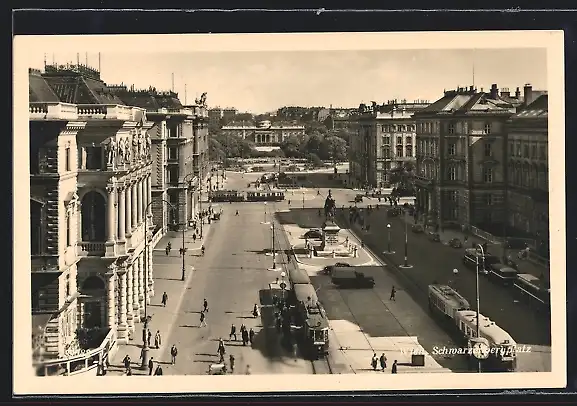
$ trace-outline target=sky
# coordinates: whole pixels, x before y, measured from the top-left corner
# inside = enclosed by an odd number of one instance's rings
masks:
[[[527,83],[532,84],[534,89],[547,90],[547,62],[545,48],[513,48],[509,49],[439,49],[314,51],[196,52],[141,52],[129,49],[125,52],[100,52],[101,78],[108,84],[126,84],[141,88],[155,87],[159,90],[171,90],[174,74],[174,88],[182,102],[192,104],[199,95],[207,91],[207,104],[211,107],[236,107],[240,112],[263,113],[285,106],[357,107],[361,103],[383,103],[390,99],[425,100],[434,101],[443,96],[443,90],[474,84],[479,89],[488,90],[494,82],[499,88],[508,87],[512,92]],[[63,51],[61,47],[57,52],[31,51],[29,55],[30,67],[42,69],[45,56],[48,63],[76,63],[78,53]],[[98,52],[79,52],[80,63],[98,68]]]

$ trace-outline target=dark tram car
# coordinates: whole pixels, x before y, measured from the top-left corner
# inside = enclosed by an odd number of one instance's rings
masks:
[[[285,196],[284,195],[284,191],[280,190],[251,190],[246,192],[246,200],[250,202],[273,201],[280,201],[284,200]]]
[[[299,267],[296,267],[289,270],[289,278],[291,283],[291,287],[297,284],[310,284],[311,282],[310,278],[305,270]]]
[[[220,190],[218,191],[211,191],[209,197],[212,202],[240,202],[244,201],[244,193],[240,191],[232,190]]]
[[[295,322],[297,329],[297,340],[301,346],[304,356],[309,359],[316,359],[324,357],[328,353],[329,343],[328,333],[329,327],[325,312],[317,298],[314,288],[311,284],[298,284],[294,286],[294,296],[296,300],[295,313]]]

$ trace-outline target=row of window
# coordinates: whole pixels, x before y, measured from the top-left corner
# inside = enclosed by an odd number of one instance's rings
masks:
[[[438,156],[438,144],[437,140],[419,140],[417,147],[417,155],[423,155]],[[464,155],[463,149],[458,147],[463,145],[456,142],[446,142],[446,152],[447,156]],[[483,153],[484,157],[493,157],[493,144],[490,140],[486,140],[483,145]]]
[[[416,128],[416,125],[412,124],[405,125],[401,124],[399,125],[391,124],[387,124],[381,126],[382,131],[387,133],[394,132],[415,132]]]
[[[547,143],[528,143],[520,141],[509,141],[509,156],[516,157],[531,159],[547,160]]]
[[[534,167],[526,166],[521,167],[517,166],[509,166],[509,182],[511,185],[529,188],[545,190],[548,190],[547,179],[547,172]]]
[[[407,145],[404,149],[402,145],[397,145],[394,151],[396,152],[395,157],[400,158],[406,157],[407,158],[413,158],[413,149],[412,145]],[[391,158],[391,147],[389,146],[384,146],[383,149],[383,157],[386,159]],[[403,152],[405,153],[403,156]]]
[[[422,134],[436,134],[440,133],[440,122],[420,122],[416,124],[417,133]],[[460,122],[458,123],[449,123],[446,129],[449,134],[469,134],[469,126],[467,122]],[[482,129],[483,134],[491,134],[493,129],[492,123],[488,122],[483,124]]]
[[[453,181],[457,181],[464,180],[464,176],[465,172],[459,165],[449,165],[446,169],[445,176],[444,180]],[[424,162],[419,165],[421,175],[428,179],[438,179],[438,167],[434,163],[430,162]],[[495,172],[493,168],[489,166],[484,166],[482,170],[482,182],[486,183],[490,183],[494,182],[494,176]]]
[[[391,137],[389,136],[383,136],[383,144],[391,144]],[[395,137],[397,146],[398,145],[402,145],[403,143],[403,137],[401,136],[397,136],[399,137]],[[405,139],[405,143],[408,145],[412,144],[413,137],[411,136],[406,136]]]

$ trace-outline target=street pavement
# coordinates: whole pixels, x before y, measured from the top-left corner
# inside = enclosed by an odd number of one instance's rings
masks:
[[[272,258],[265,253],[271,246],[271,226],[262,224],[265,207],[262,203],[220,204],[224,211],[220,221],[213,221],[205,243],[206,251],[205,256],[191,256],[195,270],[185,282],[177,282],[185,292],[181,303],[175,303],[178,293],[167,293],[173,297],[166,308],[173,318],[154,315],[150,327],[153,333],[159,328],[163,337],[161,349],[151,351],[154,360],[162,364],[164,375],[189,375],[206,374],[210,365],[218,362],[217,349],[219,337],[225,341],[227,365],[230,354],[235,356],[235,374],[244,374],[249,364],[252,374],[291,374],[312,373],[311,363],[286,352],[280,345],[279,337],[274,328],[274,320],[268,306],[261,307],[268,291],[269,283],[274,282],[281,272],[269,271],[272,265]],[[175,278],[180,276],[181,262],[177,252],[174,260],[162,256],[163,252],[155,252],[155,274],[158,279],[152,304],[158,303],[162,294],[162,277]],[[244,189],[247,181],[246,175],[227,173],[227,189]],[[243,346],[240,337],[240,325],[255,329],[254,345]],[[208,300],[207,327],[199,327],[202,305],[204,298]],[[174,343],[179,350],[175,366],[170,364],[170,348]],[[236,325],[238,340],[230,342],[229,335],[232,324]],[[261,308],[261,317],[254,319],[251,313],[255,303]],[[138,360],[140,350],[135,342],[134,356],[130,354],[133,361]],[[119,365],[124,355],[120,350],[112,363]],[[285,258],[280,255],[277,259],[279,271]],[[180,246],[177,239],[172,243],[173,249]],[[161,241],[158,248],[162,248],[165,244]],[[167,276],[160,274],[164,270]],[[237,209],[240,215],[235,215]]]
[[[305,255],[297,255],[298,266],[306,270],[326,311],[331,329],[329,357],[333,373],[375,373],[369,364],[374,352],[379,356],[384,352],[388,360],[388,368],[384,371],[390,373],[390,366],[394,360],[398,361],[398,373],[433,372],[451,372],[465,369],[464,360],[431,354],[434,346],[453,348],[454,344],[448,335],[434,323],[403,289],[401,285],[391,273],[377,262],[367,250],[360,248],[358,258],[310,258]],[[318,210],[310,209],[297,209],[279,212],[277,216],[285,231],[290,246],[302,245],[302,235],[307,229],[321,227],[324,218],[318,217]],[[338,289],[331,284],[329,276],[324,275],[320,272],[324,266],[331,265],[337,262],[346,262],[352,265],[361,267],[362,272],[375,279],[375,287],[369,290],[363,289]],[[416,367],[410,366],[412,354],[425,354],[425,367]],[[339,233],[341,241],[347,238],[358,243],[355,237],[346,229],[342,229]],[[391,301],[390,296],[392,286],[396,287],[397,291],[395,299]],[[324,199],[319,198],[314,201],[319,205],[324,203]]]

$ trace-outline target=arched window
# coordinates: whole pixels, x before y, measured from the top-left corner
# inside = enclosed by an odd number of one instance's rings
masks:
[[[104,282],[100,277],[96,276],[93,275],[86,278],[82,284],[82,291],[97,290],[104,290],[106,287]]]
[[[43,207],[42,203],[34,200],[30,200],[31,238],[31,255],[38,255],[42,254],[43,248],[43,223],[42,219],[43,213]]]
[[[82,231],[82,240],[86,242],[94,241],[95,242],[101,242],[106,240],[105,230],[106,218],[106,203],[104,197],[99,193],[95,191],[90,191],[83,196],[81,203]]]

